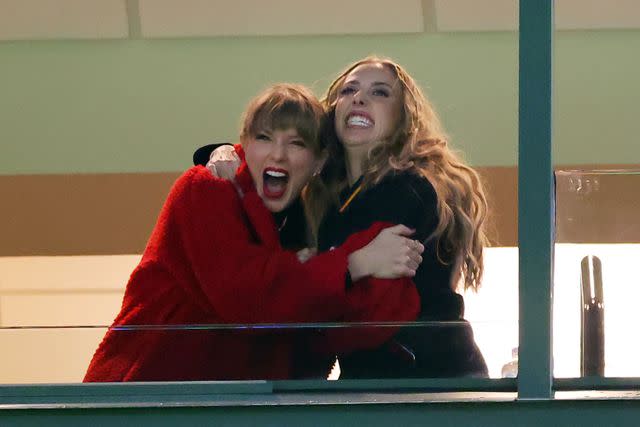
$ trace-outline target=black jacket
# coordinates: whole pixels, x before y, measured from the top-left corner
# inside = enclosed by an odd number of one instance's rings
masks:
[[[374,222],[381,221],[404,225],[417,230],[413,238],[421,241],[425,246],[422,263],[418,269],[414,281],[420,294],[421,310],[416,326],[402,328],[395,338],[395,342],[382,348],[340,356],[341,378],[437,377],[472,376],[487,376],[487,368],[483,357],[475,343],[471,327],[464,319],[464,304],[462,296],[451,290],[452,266],[439,260],[437,252],[437,240],[428,238],[438,225],[436,192],[428,180],[411,172],[398,172],[385,177],[381,182],[357,194],[341,214],[339,205],[330,208],[319,229],[319,251],[324,251],[339,245],[352,233],[366,229]],[[357,182],[342,193],[340,203],[344,204],[361,182]]]

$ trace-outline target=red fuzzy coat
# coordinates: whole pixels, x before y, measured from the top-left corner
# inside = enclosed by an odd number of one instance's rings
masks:
[[[127,285],[121,310],[93,356],[84,381],[140,381],[286,379],[317,373],[318,359],[313,354],[331,355],[338,351],[379,346],[395,332],[387,327],[373,332],[334,330],[311,339],[312,332],[301,330],[248,330],[207,328],[202,325],[311,322],[341,320],[363,321],[414,320],[419,310],[418,295],[410,279],[386,280],[366,279],[355,283],[349,290],[344,289],[349,253],[367,244],[381,228],[381,224],[353,236],[336,249],[300,264],[296,255],[281,248],[272,214],[265,208],[253,185],[247,167],[244,163],[238,172],[237,181],[245,194],[241,199],[233,183],[213,177],[208,170],[200,166],[189,169],[175,183],[162,210],[139,265],[133,272]],[[320,365],[321,370],[327,370],[326,357]],[[192,325],[186,330],[179,325]]]

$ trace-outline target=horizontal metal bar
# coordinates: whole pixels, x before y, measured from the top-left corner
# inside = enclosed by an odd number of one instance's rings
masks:
[[[273,392],[310,390],[317,391],[396,391],[447,392],[468,391],[497,392],[511,392],[516,390],[516,380],[512,378],[495,379],[483,378],[461,377],[457,378],[423,378],[401,379],[349,379],[333,381],[303,380],[274,381]]]
[[[593,390],[640,390],[640,378],[610,377],[583,377],[579,378],[556,378],[553,382],[553,387],[554,391],[570,391]]]
[[[150,382],[128,383],[99,383],[16,385],[0,385],[0,405],[15,404],[78,403],[123,402],[150,402],[178,401],[189,402],[195,399],[200,400],[209,395],[208,399],[218,399],[222,395],[231,394],[235,395],[244,394],[250,395],[271,394],[274,388],[271,381],[214,381],[212,382]]]
[[[388,321],[386,322],[321,322],[299,323],[264,323],[242,324],[178,324],[114,325],[30,325],[0,326],[0,330],[15,330],[62,329],[84,329],[107,328],[116,331],[177,330],[271,330],[323,329],[371,328],[388,327],[418,328],[427,327],[432,328],[468,324],[464,321],[416,321],[404,322]]]
[[[315,401],[331,400],[335,394],[351,392],[368,394],[383,393],[397,393],[486,392],[493,393],[516,392],[515,379],[460,378],[439,378],[437,379],[385,379],[329,381],[321,380],[251,381],[127,383],[92,383],[70,384],[14,385],[0,385],[0,406],[15,405],[59,405],[103,406],[116,405],[147,406],[156,404],[161,406],[170,403],[174,405],[208,405],[250,402],[264,399],[265,395],[284,393],[316,393]]]

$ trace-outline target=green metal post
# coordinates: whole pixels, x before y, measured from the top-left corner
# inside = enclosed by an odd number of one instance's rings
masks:
[[[552,160],[552,58],[553,26],[553,0],[520,0],[519,21],[519,158],[518,192],[519,274],[519,359],[518,398],[523,399],[547,399],[552,397],[552,301],[554,222],[554,186]]]

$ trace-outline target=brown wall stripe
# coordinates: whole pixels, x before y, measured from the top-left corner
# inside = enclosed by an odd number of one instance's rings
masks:
[[[51,255],[96,255],[141,253],[169,189],[180,173],[167,173],[38,175],[20,175],[0,176],[0,192],[3,204],[0,214],[0,256]],[[574,221],[573,226],[562,226],[563,234],[558,235],[559,241],[588,241],[592,238],[616,242],[640,241],[640,227],[630,227],[629,224],[640,224],[636,218],[640,209],[639,202],[632,198],[615,199],[620,194],[636,194],[637,176],[626,180],[618,178],[617,185],[622,182],[621,193],[603,192],[590,203],[596,210],[586,221],[586,226]],[[484,167],[478,169],[486,185],[491,208],[489,230],[493,246],[517,246],[517,167]],[[559,216],[576,218],[576,205],[564,204],[557,207]],[[608,221],[619,225],[604,239],[598,225]],[[610,212],[616,212],[615,219]]]
[[[3,207],[0,214],[0,256],[37,255],[84,255],[131,254],[141,253],[169,189],[179,173],[112,174],[32,175],[0,176],[0,192],[3,196]]]

